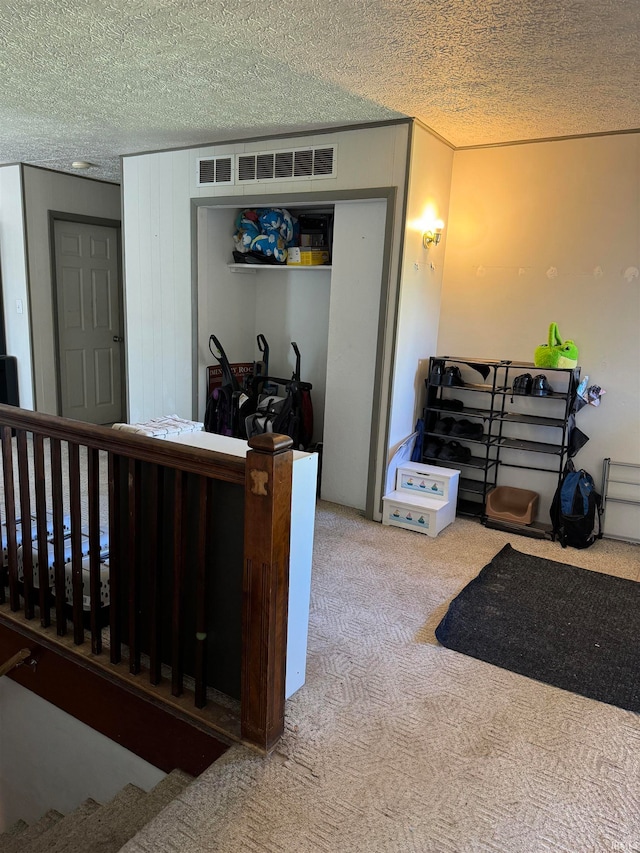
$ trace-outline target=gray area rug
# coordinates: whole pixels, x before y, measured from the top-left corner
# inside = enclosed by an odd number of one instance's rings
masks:
[[[438,641],[448,648],[582,695],[634,711],[640,711],[640,586],[638,582],[522,553],[506,544],[469,584],[453,600],[435,633]]]
[[[307,682],[287,703],[285,738],[267,760],[241,746],[234,747],[191,785],[162,815],[123,849],[128,853],[347,853],[481,853],[634,851],[640,840],[640,720],[636,714],[543,684],[444,648],[435,641],[434,632],[450,601],[509,540],[509,535],[460,518],[436,538],[368,522],[355,511],[320,502],[317,512]],[[604,539],[592,548],[574,555],[579,565],[636,580],[640,569],[640,548]],[[517,550],[552,559],[563,559],[565,552],[555,543],[517,537]]]

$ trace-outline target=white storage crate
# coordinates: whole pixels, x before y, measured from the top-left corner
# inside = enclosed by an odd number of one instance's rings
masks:
[[[411,494],[406,491],[396,490],[383,498],[383,524],[420,532],[429,536],[434,537],[455,519],[456,509],[455,501],[445,501]]]
[[[457,470],[417,463],[411,463],[400,466],[397,471],[396,480],[396,490],[417,494],[443,501],[452,501],[455,510],[460,472]]]

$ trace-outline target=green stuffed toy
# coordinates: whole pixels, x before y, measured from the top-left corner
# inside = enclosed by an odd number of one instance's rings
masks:
[[[571,340],[567,340],[563,342],[559,334],[557,324],[552,322],[549,328],[548,344],[543,344],[535,348],[534,359],[534,363],[536,367],[545,368],[563,368],[568,369],[576,367],[578,363],[578,350],[576,344]]]

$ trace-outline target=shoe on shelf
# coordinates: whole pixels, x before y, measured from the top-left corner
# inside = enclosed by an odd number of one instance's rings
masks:
[[[424,448],[423,455],[426,458],[438,458],[442,448],[445,443],[443,439],[435,438],[429,438]]]
[[[483,426],[478,423],[473,423],[466,419],[461,419],[463,420],[456,421],[449,432],[450,435],[455,436],[471,438],[479,440],[483,437],[484,433]]]
[[[444,461],[467,462],[471,459],[471,450],[465,446],[456,441],[449,441],[451,442],[446,442],[440,451],[439,458]]]
[[[446,368],[442,377],[441,384],[447,386],[464,386],[464,382],[461,375],[460,369],[456,366],[451,365]]]
[[[553,389],[549,383],[545,375],[539,374],[533,378],[532,383],[531,395],[536,396],[547,396],[553,394]]]
[[[433,432],[440,434],[449,434],[456,422],[454,418],[450,417],[446,417],[438,420],[434,425]]]
[[[518,376],[513,380],[512,391],[512,395],[527,395],[531,393],[533,380],[530,373],[526,373]]]
[[[430,384],[434,385],[438,385],[442,384],[443,375],[444,371],[444,366],[442,362],[438,361],[434,363],[430,373],[429,380]]]

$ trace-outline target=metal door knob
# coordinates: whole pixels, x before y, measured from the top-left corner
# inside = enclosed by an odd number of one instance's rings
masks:
[[[120,336],[114,335],[113,337],[113,341],[116,342],[123,342],[124,340],[124,338]]]

